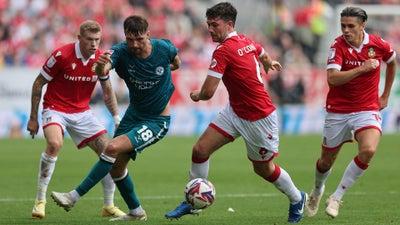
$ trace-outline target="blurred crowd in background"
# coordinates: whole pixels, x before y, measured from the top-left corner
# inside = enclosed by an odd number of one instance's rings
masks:
[[[183,64],[182,68],[207,68],[212,52],[216,46],[209,37],[205,21],[205,10],[218,1],[206,0],[90,0],[0,0],[0,68],[13,66],[40,67],[52,51],[63,44],[75,41],[79,25],[84,19],[95,19],[103,26],[103,33],[102,48],[106,49],[124,39],[122,24],[126,17],[133,14],[143,15],[148,19],[152,37],[168,38],[178,47]],[[332,0],[328,1],[316,0],[260,0],[242,1],[231,1],[237,8],[239,12],[237,23],[237,30],[246,34],[263,45],[273,58],[278,59],[285,68],[282,73],[272,73],[268,80],[268,84],[275,102],[282,104],[294,104],[312,101],[310,96],[321,93],[320,90],[326,88],[325,79],[316,79],[323,73],[327,48],[323,42],[326,33],[332,30],[328,22],[335,18],[333,8],[338,4],[346,3],[385,4],[400,4],[398,0],[374,0],[348,1]],[[384,35],[391,43],[400,43],[400,29],[389,29],[390,33]]]

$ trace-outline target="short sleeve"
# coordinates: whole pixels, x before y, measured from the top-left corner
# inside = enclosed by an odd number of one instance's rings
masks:
[[[218,78],[222,78],[226,68],[229,61],[229,59],[228,54],[224,51],[223,50],[223,45],[222,47],[221,45],[217,47],[213,54],[211,62],[209,67],[208,74],[210,76],[212,76]]]
[[[51,81],[54,77],[58,75],[60,70],[62,67],[62,54],[60,50],[55,50],[46,61],[44,65],[43,65],[40,73],[49,81]]]
[[[389,63],[395,59],[396,54],[392,47],[388,42],[381,38],[379,38],[380,43],[381,47],[380,49],[383,51],[383,55],[382,59],[385,63]]]
[[[265,52],[264,48],[261,46],[262,45],[256,42],[254,42],[254,45],[256,49],[256,52],[257,56],[260,56],[264,54]]]
[[[339,46],[337,41],[335,41],[331,46],[328,52],[327,67],[327,69],[336,69],[340,71],[342,67],[343,59],[343,55],[341,50]]]
[[[178,52],[178,50],[170,40],[166,39],[162,39],[162,40],[165,44],[167,48],[168,52],[168,57],[169,55],[170,62],[174,62],[173,61],[176,56]]]

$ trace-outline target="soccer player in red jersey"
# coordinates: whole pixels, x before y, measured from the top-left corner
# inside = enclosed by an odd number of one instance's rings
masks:
[[[288,222],[296,223],[301,220],[307,195],[297,189],[288,173],[272,161],[277,154],[279,142],[278,121],[276,110],[266,90],[262,81],[259,62],[263,65],[264,70],[268,73],[269,69],[274,70],[281,70],[280,63],[271,59],[262,46],[243,35],[236,32],[234,28],[236,19],[237,11],[230,3],[222,2],[208,9],[206,13],[208,30],[213,41],[219,43],[213,54],[207,76],[200,90],[196,90],[190,93],[192,101],[209,100],[213,96],[219,83],[222,80],[227,89],[229,96],[229,103],[210,124],[193,147],[192,154],[192,163],[189,175],[190,179],[199,178],[208,178],[209,160],[210,155],[224,145],[242,136],[246,144],[248,158],[252,162],[255,173],[272,184],[289,198],[290,202]],[[176,209],[169,212],[165,215],[168,219],[179,218],[184,215],[195,213],[194,209],[186,202],[182,202]]]
[[[386,108],[396,69],[395,58],[396,54],[388,43],[380,37],[375,35],[366,33],[365,28],[368,14],[362,9],[357,7],[347,7],[341,13],[341,25],[342,35],[336,38],[330,49],[327,64],[327,79],[329,87],[326,103],[326,109],[327,113],[324,126],[321,156],[316,162],[315,185],[306,204],[306,212],[307,216],[313,216],[317,213],[319,204],[325,188],[325,183],[330,173],[331,169],[343,143],[352,141],[353,137],[358,143],[358,153],[349,163],[335,192],[326,201],[327,206],[326,213],[333,218],[337,216],[343,195],[365,171],[377,149],[381,134],[381,117],[380,110]],[[383,61],[387,64],[385,85],[382,93],[379,97],[380,66]]]
[[[44,95],[42,118],[42,125],[47,144],[45,151],[41,155],[38,177],[38,188],[35,203],[32,212],[32,218],[45,218],[45,209],[47,188],[53,173],[58,154],[63,144],[64,129],[67,131],[79,149],[89,145],[99,156],[103,151],[108,141],[105,128],[94,116],[89,106],[90,99],[98,78],[94,71],[94,64],[101,53],[99,46],[101,38],[101,26],[95,21],[88,20],[81,24],[77,42],[65,45],[55,50],[47,60],[33,84],[31,102],[31,111],[27,129],[33,137],[39,130],[38,115],[38,109],[42,93],[43,86],[47,83],[47,89]],[[115,186],[110,174],[102,180],[104,195],[104,205],[102,209],[102,216],[121,216],[126,214],[113,205]],[[110,80],[106,77],[101,77],[100,82],[102,87],[105,104],[114,118],[117,126],[119,122],[118,109],[115,95],[112,89]]]

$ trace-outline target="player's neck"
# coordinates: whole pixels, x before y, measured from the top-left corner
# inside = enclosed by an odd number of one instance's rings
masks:
[[[82,57],[83,55],[84,60],[88,60],[91,56],[88,52],[84,51],[80,45],[79,46],[81,53]]]
[[[152,52],[152,45],[150,39],[145,49],[138,55],[135,55],[139,58],[140,58],[144,59],[150,56]]]
[[[360,36],[355,42],[356,43],[349,43],[352,45],[357,48],[359,48],[363,42],[364,40],[364,31]]]

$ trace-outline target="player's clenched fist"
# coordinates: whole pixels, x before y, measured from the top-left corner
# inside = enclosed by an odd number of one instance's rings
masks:
[[[110,63],[111,63],[111,54],[108,52],[106,52],[99,56],[99,57],[96,63],[95,71],[97,75],[102,76],[106,76],[108,73],[108,71],[104,69],[107,64]]]
[[[379,65],[379,61],[376,59],[369,59],[365,61],[364,60],[364,64],[362,66],[364,70],[364,72],[367,72],[377,68]]]

